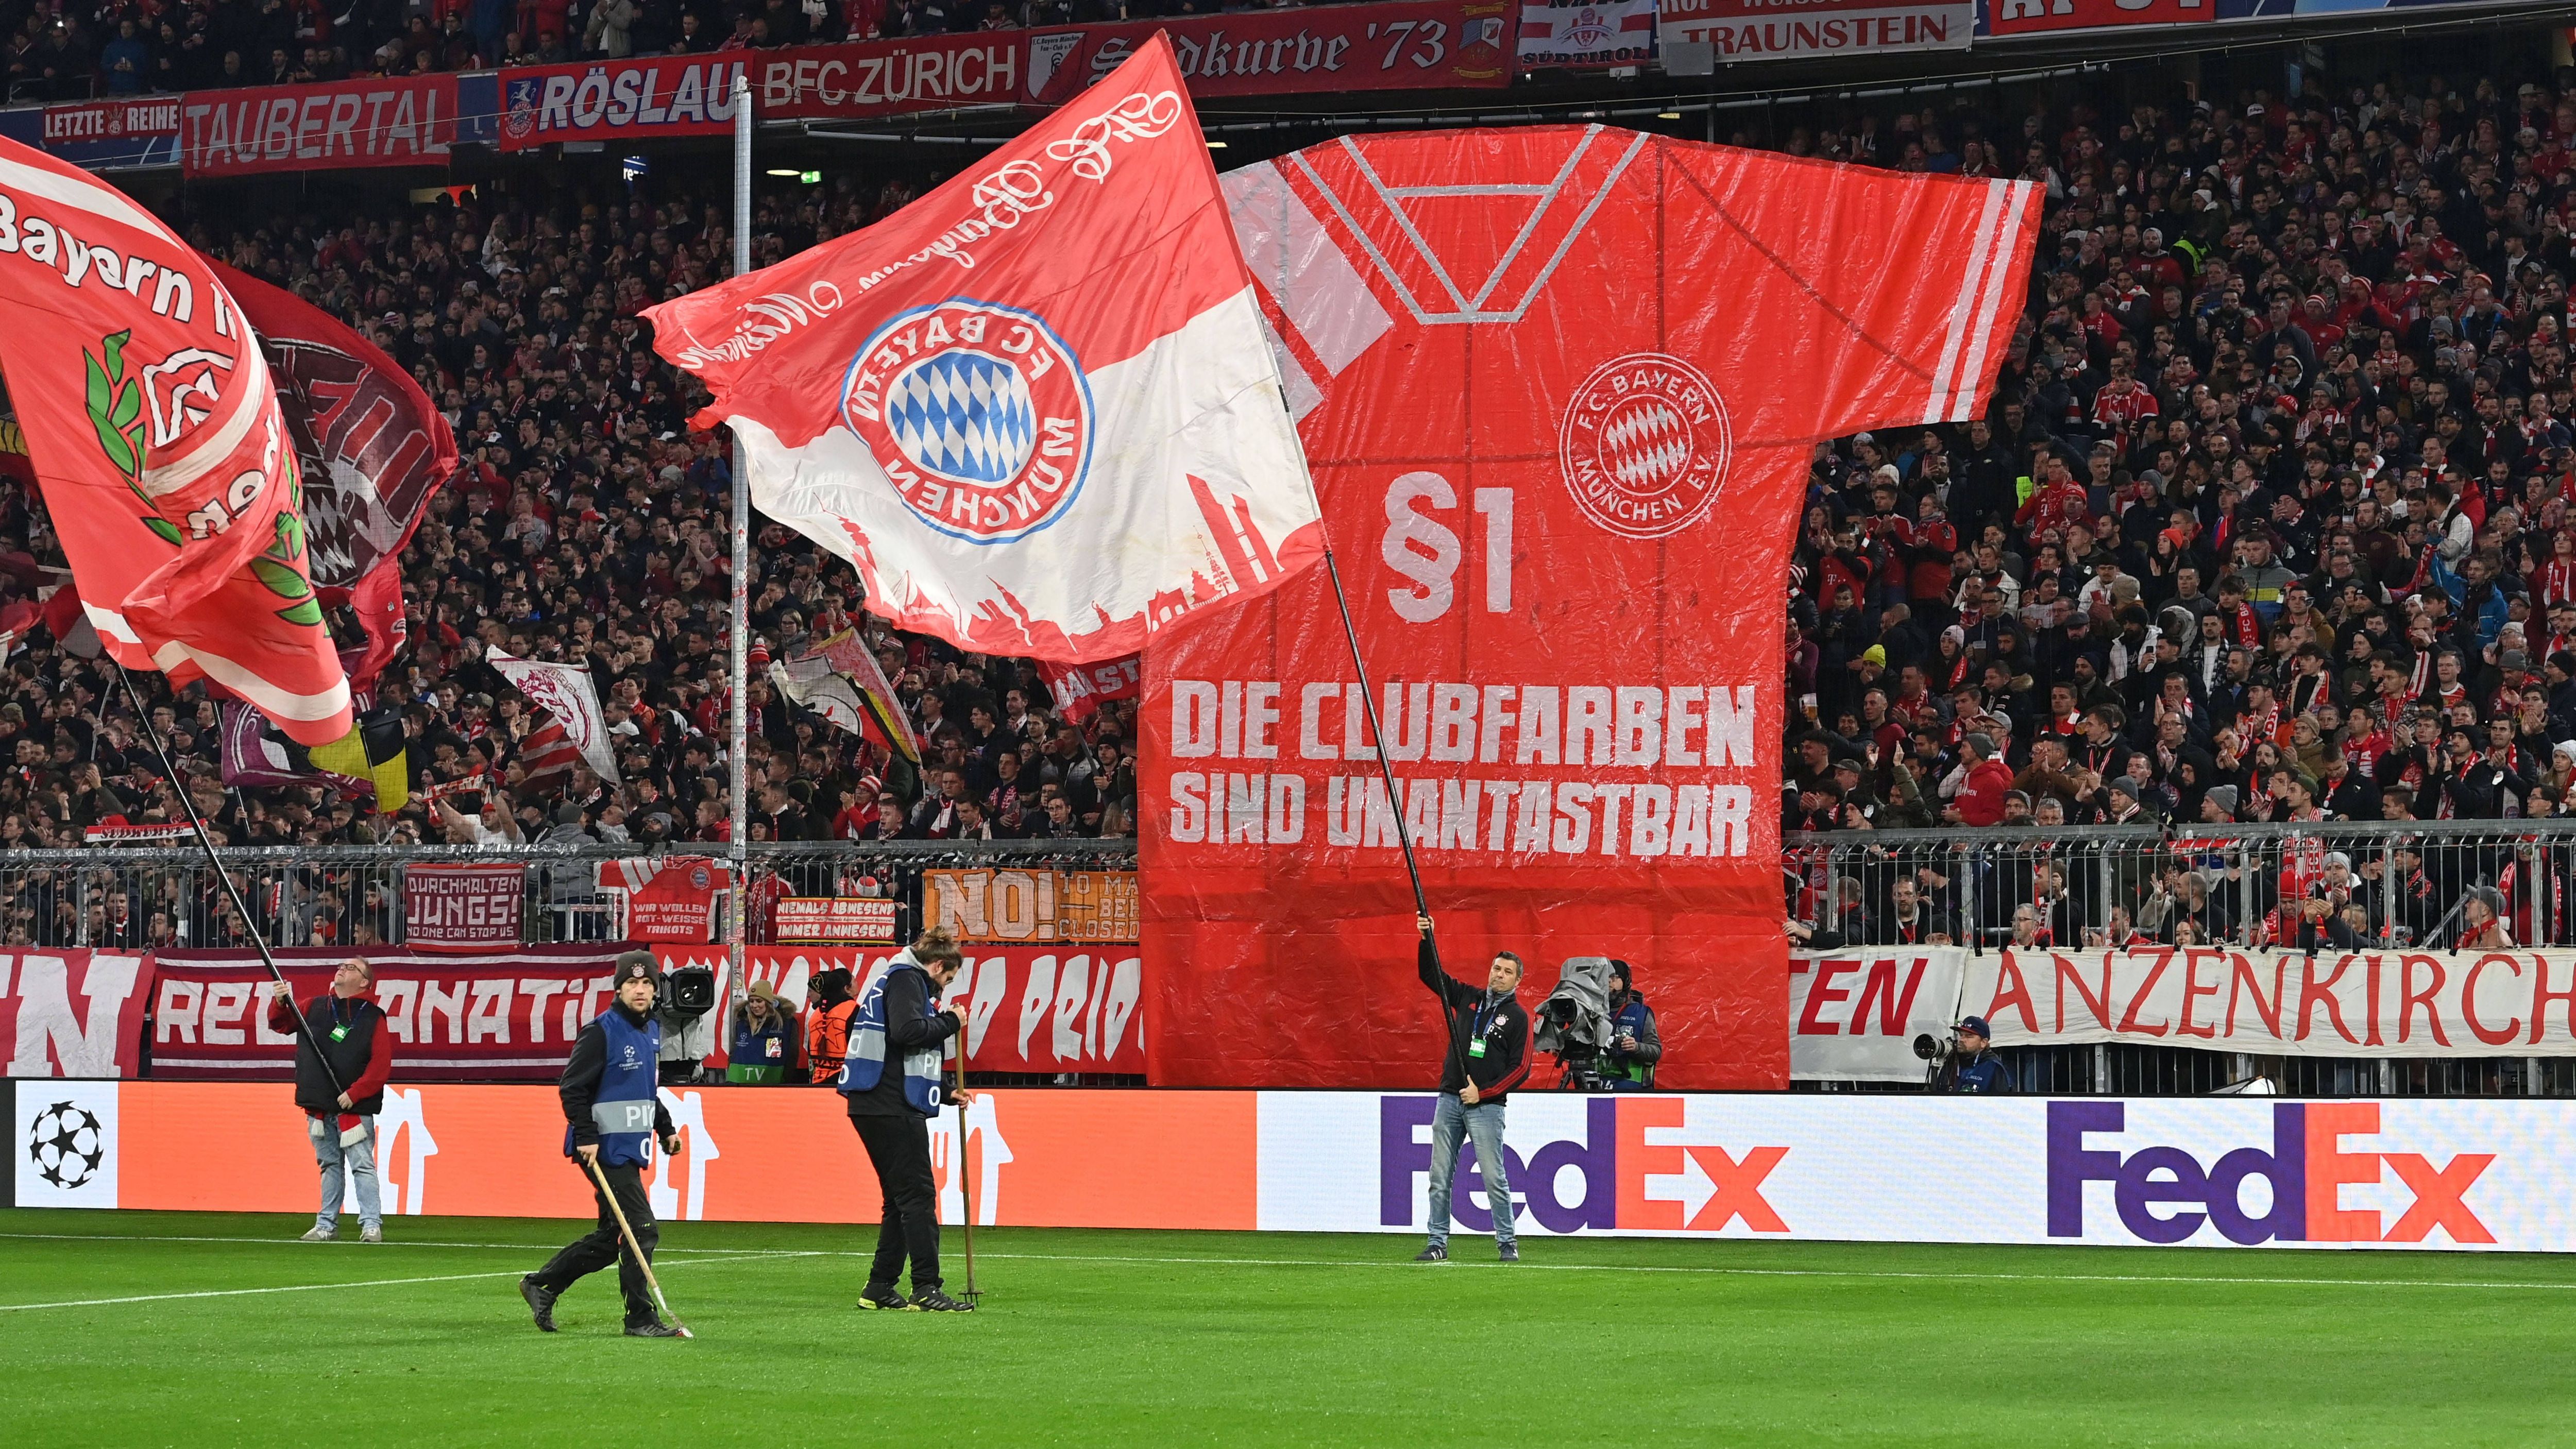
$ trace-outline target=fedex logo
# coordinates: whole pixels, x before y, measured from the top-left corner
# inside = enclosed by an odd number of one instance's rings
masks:
[[[1546,1141],[1527,1153],[1508,1143],[1503,1154],[1516,1208],[1525,1224],[1553,1234],[1609,1229],[1715,1232],[1739,1221],[1752,1232],[1787,1234],[1791,1227],[1765,1196],[1766,1181],[1789,1153],[1787,1146],[1752,1146],[1737,1154],[1714,1142],[1682,1142],[1686,1103],[1677,1097],[1615,1096],[1584,1099],[1584,1135]],[[1387,1096],[1380,1099],[1380,1224],[1392,1227],[1420,1226],[1416,1190],[1427,1182],[1432,1162],[1431,1129],[1437,1099],[1426,1096]],[[1492,1230],[1486,1185],[1472,1142],[1464,1145],[1452,1187],[1452,1216],[1472,1233]]]
[[[2113,1183],[2112,1202],[2124,1229],[2139,1240],[2160,1244],[2182,1243],[2207,1223],[2232,1242],[2416,1243],[2439,1227],[2454,1244],[2491,1244],[2496,1239],[2465,1199],[2495,1157],[2492,1153],[2461,1153],[2439,1166],[2422,1154],[2371,1150],[2366,1140],[2380,1132],[2380,1105],[2370,1102],[2275,1105],[2271,1143],[2235,1148],[2206,1163],[2179,1146],[2149,1145],[2130,1151],[2088,1145],[2088,1137],[2124,1133],[2126,1106],[2119,1101],[2056,1101],[2047,1106],[2047,1232],[2052,1238],[2084,1236],[2086,1183]],[[2412,1193],[2412,1205],[2388,1223],[2379,1209],[2344,1206],[2344,1187],[2380,1185],[2390,1172]],[[2244,1207],[2244,1186],[2255,1177],[2266,1181],[2270,1203],[2258,1213]]]

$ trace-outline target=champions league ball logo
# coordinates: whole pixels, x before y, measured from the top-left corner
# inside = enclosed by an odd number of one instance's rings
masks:
[[[1620,357],[1600,366],[1573,392],[1561,427],[1560,454],[1565,480],[1578,506],[1599,527],[1630,538],[1649,539],[1670,535],[1699,520],[1711,507],[1724,480],[1732,445],[1724,402],[1703,374],[1686,362],[1662,354],[1642,353]]]
[[[78,1188],[95,1176],[104,1160],[106,1149],[102,1127],[96,1116],[70,1102],[57,1102],[38,1114],[30,1125],[27,1151],[42,1180],[59,1189]]]
[[[1067,345],[1033,312],[954,297],[895,317],[870,338],[849,366],[841,398],[842,419],[869,449],[908,507],[928,525],[952,537],[979,544],[1011,542],[1041,529],[1059,517],[1078,492],[1091,454],[1093,416],[1088,383]]]

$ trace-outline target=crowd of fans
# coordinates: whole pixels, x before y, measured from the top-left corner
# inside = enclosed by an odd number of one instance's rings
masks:
[[[195,688],[154,708],[201,810],[227,844],[302,844],[599,840],[642,847],[729,840],[729,465],[722,438],[688,431],[682,379],[651,353],[641,306],[720,275],[731,246],[718,207],[688,193],[584,199],[568,188],[447,201],[406,215],[331,226],[286,218],[244,223],[213,203],[179,221],[196,245],[352,321],[417,378],[455,426],[463,468],[433,499],[402,559],[410,645],[376,684],[376,704],[400,710],[415,798],[394,814],[326,784],[225,788],[217,704]],[[753,840],[963,840],[1131,835],[1135,782],[1133,701],[1111,701],[1074,722],[1060,715],[1032,662],[970,655],[861,615],[853,569],[775,525],[754,539],[750,832]],[[181,821],[180,803],[105,665],[62,650],[40,626],[21,633],[0,694],[0,755],[19,767],[0,777],[0,847],[78,845],[91,826]],[[764,667],[851,627],[862,630],[920,740],[920,764],[773,695]],[[539,717],[484,660],[486,650],[589,665],[619,765],[613,783],[584,766],[531,783],[522,753]],[[854,228],[910,200],[909,185],[786,187],[759,204],[754,257],[765,262]],[[17,482],[0,486],[0,566],[0,596],[24,597],[61,558],[39,499]]]
[[[2576,72],[2307,84],[2299,95],[2004,116],[1926,112],[1790,140],[1791,149],[1928,171],[2025,178],[2047,193],[2027,320],[2004,358],[1989,411],[1963,426],[1867,433],[1818,449],[1795,565],[1785,667],[1794,708],[1782,817],[1789,831],[2165,823],[2175,835],[2240,822],[2436,821],[2565,816],[2576,810],[2576,484],[2567,336]],[[2246,906],[2212,859],[2147,858],[2106,893],[2025,868],[1955,927],[1956,882],[1904,873],[1948,934],[2010,931],[2017,906],[2044,937],[2192,939],[2194,910],[2161,910],[2168,895],[2197,900],[2200,933],[2275,940],[2423,938],[2464,892],[2475,897],[2449,929],[2496,942],[2541,892],[2512,893],[2504,858],[2453,853],[2447,870],[2408,849],[2390,881],[2377,848],[2366,857],[2374,889],[2353,890],[2339,853],[2291,847]],[[1880,935],[1901,906],[1885,878],[1827,904]]]
[[[1101,22],[1286,6],[1304,0],[764,0],[177,0],[100,0],[95,5],[61,0],[0,0],[9,101],[27,102],[490,69],[604,58],[683,54]]]

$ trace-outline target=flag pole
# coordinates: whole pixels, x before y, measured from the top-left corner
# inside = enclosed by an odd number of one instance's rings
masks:
[[[750,881],[748,851],[748,594],[750,509],[746,452],[737,434],[731,452],[732,547],[730,588],[732,701],[729,748],[731,893],[728,991],[720,1032],[729,1035],[734,1006],[743,994]],[[752,94],[747,68],[737,76],[733,139],[733,275],[740,278],[751,269],[750,245],[753,120]]]
[[[311,1047],[336,1097],[347,1095],[347,1087],[338,1078],[313,1031],[300,1004],[294,1002],[292,989],[262,936],[246,904],[217,855],[206,826],[196,810],[185,780],[181,778],[168,754],[159,731],[125,667],[110,650],[103,652],[118,676],[141,729],[152,746],[166,779],[170,780],[194,835],[224,892],[241,919],[261,959],[278,985],[287,986],[299,1033]]]
[[[1332,549],[1328,541],[1322,554],[1339,612],[1350,656],[1356,672],[1369,727],[1375,742],[1375,751],[1389,794],[1396,830],[1417,907],[1417,916],[1430,915],[1406,819],[1405,801],[1392,772],[1376,702]]]

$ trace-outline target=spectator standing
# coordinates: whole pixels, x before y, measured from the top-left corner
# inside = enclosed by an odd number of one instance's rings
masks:
[[[364,958],[352,957],[338,964],[329,989],[302,1006],[302,1030],[289,985],[278,982],[268,1008],[269,1029],[296,1035],[295,1102],[307,1113],[307,1128],[320,1172],[320,1204],[314,1224],[302,1237],[306,1242],[334,1241],[346,1187],[354,1192],[361,1220],[361,1242],[372,1244],[383,1242],[375,1126],[394,1058],[390,1038],[380,1030],[385,1015],[373,994],[373,968]]]

